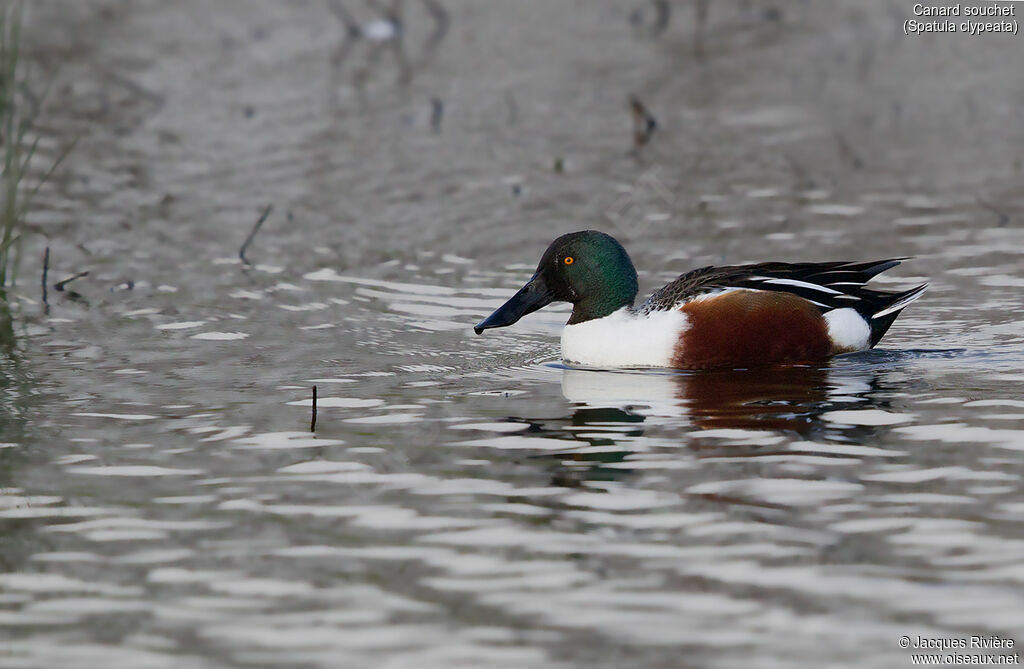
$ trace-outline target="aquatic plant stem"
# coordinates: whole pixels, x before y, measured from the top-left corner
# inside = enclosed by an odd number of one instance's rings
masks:
[[[0,175],[0,197],[4,198],[0,206],[0,300],[6,300],[8,288],[16,285],[16,277],[20,256],[20,242],[25,221],[37,193],[50,179],[77,143],[77,138],[61,149],[46,171],[28,188],[24,180],[29,176],[31,164],[42,139],[42,135],[30,136],[40,111],[40,99],[29,86],[26,73],[21,61],[21,43],[24,2],[16,0],[4,4],[0,10],[0,138],[3,144],[2,171]]]
[[[47,290],[50,253],[50,247],[47,246],[44,253],[43,265],[41,281],[42,297],[42,301],[45,313],[49,314],[50,310],[50,306],[48,302],[48,294]]]
[[[311,418],[310,431],[315,432],[317,416],[317,387],[315,384],[312,388],[312,403]]]
[[[250,233],[243,243],[239,251],[239,257],[242,262],[247,265],[253,264],[245,258],[245,252],[248,246],[253,240],[263,224],[273,210],[273,204],[268,204],[264,209],[261,214]]]

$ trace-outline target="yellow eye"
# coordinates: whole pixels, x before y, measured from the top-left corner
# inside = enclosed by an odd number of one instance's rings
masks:
[[[574,259],[572,256],[568,256],[563,259],[563,261],[566,265],[570,265],[574,263]]]

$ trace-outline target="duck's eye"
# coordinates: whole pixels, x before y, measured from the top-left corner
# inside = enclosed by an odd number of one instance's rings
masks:
[[[566,256],[563,260],[564,264],[569,265],[573,264],[574,260],[575,259],[571,256]]]

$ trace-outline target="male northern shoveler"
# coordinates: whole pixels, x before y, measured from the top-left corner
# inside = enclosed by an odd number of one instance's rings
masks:
[[[638,292],[637,272],[621,243],[605,233],[589,230],[562,235],[550,244],[530,281],[507,302],[473,328],[478,335],[486,329],[506,326],[556,300],[573,303],[573,310],[560,339],[565,362],[591,367],[668,367],[689,369],[740,368],[787,363],[815,363],[837,354],[869,349],[877,344],[903,308],[921,296],[927,283],[901,293],[880,292],[864,287],[872,277],[899,264],[905,257],[868,262],[787,263],[773,262],[739,266],[705,267],[688,272],[656,291],[640,306],[633,306]]]

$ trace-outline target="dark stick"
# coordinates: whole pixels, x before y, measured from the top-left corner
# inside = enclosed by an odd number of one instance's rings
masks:
[[[519,115],[519,110],[517,102],[512,93],[507,93],[506,96],[507,124],[512,125],[517,123]]]
[[[440,3],[435,0],[423,0],[423,3],[437,25],[443,30],[447,30],[449,19],[448,13]]]
[[[708,17],[708,8],[710,0],[696,0],[695,7],[696,14],[695,31],[695,52],[698,58],[703,57],[704,35]]]
[[[84,271],[76,274],[70,277],[58,282],[54,284],[54,289],[59,292],[64,292],[65,286],[73,281],[86,276],[89,274],[89,271]]]
[[[48,303],[47,287],[50,251],[50,247],[46,247],[44,255],[41,284],[42,290],[42,301],[45,307],[44,311],[48,315],[50,311],[50,307]]]
[[[668,0],[651,0],[656,10],[656,16],[654,24],[653,33],[656,36],[660,35],[667,27],[671,18],[671,8]]]
[[[855,171],[860,171],[864,166],[864,161],[853,148],[842,133],[837,133],[836,138],[841,155],[847,159]]]
[[[999,208],[979,196],[976,200],[978,204],[992,212],[998,217],[997,222],[997,227],[1005,227],[1008,223],[1010,219],[1009,215]]]
[[[252,230],[242,245],[239,252],[239,256],[242,262],[250,266],[252,263],[245,258],[245,253],[246,249],[260,229],[262,225],[266,220],[273,209],[273,204],[268,204],[264,209]]]
[[[146,99],[153,103],[159,108],[164,106],[165,102],[164,96],[156,92],[149,90],[131,79],[112,72],[106,72],[105,75],[109,80],[139,97]]]
[[[442,100],[436,97],[431,99],[431,117],[430,122],[432,130],[436,133],[440,132],[444,113],[444,104]]]
[[[787,162],[796,176],[801,181],[800,186],[809,189],[815,187],[816,183],[806,168],[794,158],[791,155],[783,153],[783,157]]]
[[[315,432],[316,423],[317,415],[317,386],[314,385],[312,388],[312,407],[311,418],[310,431]]]
[[[334,0],[328,4],[328,8],[335,17],[345,26],[348,36],[355,38],[361,37],[361,29],[344,6],[339,0]]]
[[[648,143],[657,127],[657,120],[640,100],[635,95],[630,97],[630,106],[634,121],[634,146],[637,148],[644,146]]]

